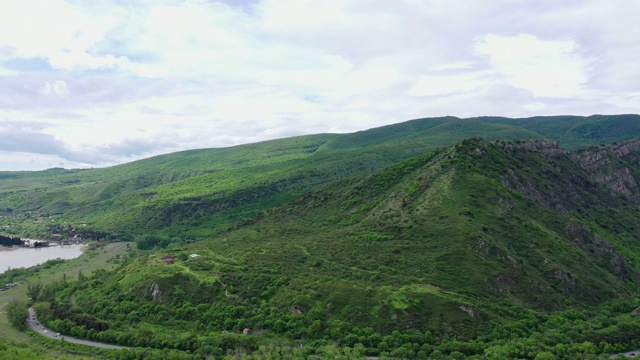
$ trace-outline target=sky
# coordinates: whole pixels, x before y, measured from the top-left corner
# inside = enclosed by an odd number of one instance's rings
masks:
[[[281,0],[138,1],[116,0],[0,0],[0,170],[40,170],[54,167],[75,168],[105,167],[166,153],[199,148],[216,148],[306,134],[353,132],[417,118],[445,116],[493,116],[522,117],[565,114],[578,115],[639,113],[640,99],[640,1],[634,0]]]

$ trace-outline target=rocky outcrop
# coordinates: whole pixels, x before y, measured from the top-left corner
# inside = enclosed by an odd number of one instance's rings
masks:
[[[151,286],[149,290],[154,301],[158,301],[160,300],[161,292],[159,286],[155,281]]]
[[[573,160],[577,162],[582,168],[591,169],[599,168],[609,164],[611,160],[605,151],[586,151],[579,154],[573,154],[572,156]]]
[[[478,308],[473,306],[460,305],[459,307],[462,311],[466,312],[470,316],[475,319],[480,318],[480,312]]]
[[[545,191],[546,189],[539,188],[538,184],[521,172],[515,169],[509,169],[500,181],[502,185],[519,193],[524,196],[537,202],[548,206],[565,215],[570,212],[566,207],[565,203],[567,199],[578,202],[584,202],[582,193],[576,188],[579,187],[589,188],[595,186],[586,179],[575,176],[563,179],[563,183],[558,185],[562,188],[562,192],[554,191]]]
[[[563,150],[556,141],[537,140],[518,142],[512,142],[492,141],[492,145],[503,148],[508,153],[519,151],[533,152],[542,154],[551,159],[566,155],[581,168],[587,170],[582,174],[573,173],[569,176],[564,175],[561,168],[542,166],[542,172],[551,177],[555,177],[556,183],[562,187],[562,194],[555,193],[541,188],[524,174],[521,169],[509,169],[501,180],[503,185],[520,193],[529,198],[552,207],[561,213],[568,214],[568,209],[563,203],[567,198],[582,203],[589,200],[584,195],[586,189],[588,193],[596,191],[599,185],[603,185],[613,192],[622,195],[628,200],[636,204],[640,203],[640,189],[638,185],[638,181],[628,166],[630,161],[636,162],[635,154],[640,152],[640,139],[623,143],[598,147],[576,153]]]
[[[630,160],[636,161],[634,154],[640,152],[640,139],[622,143],[599,147],[594,150],[588,150],[578,153],[572,155],[572,159],[578,163],[582,168],[592,171],[591,179],[596,182],[604,185],[614,192],[623,195],[626,199],[636,203],[640,203],[640,191],[636,180],[628,168],[617,159],[633,157]]]
[[[584,168],[591,169],[596,169],[608,164],[611,163],[612,159],[625,157],[631,154],[640,152],[640,139],[636,139],[631,141],[593,148],[582,152],[573,154],[572,158]]]
[[[636,203],[640,202],[640,191],[637,184],[628,167],[623,167],[625,168],[617,169],[610,173],[598,173],[593,175],[593,180],[606,186],[613,191],[622,195],[629,200]]]
[[[288,310],[290,313],[299,314],[303,314],[306,312],[298,305],[294,304],[289,307]]]
[[[610,145],[609,147],[610,151],[614,153],[616,156],[621,157],[628,155],[632,153],[640,152],[640,139],[634,140],[618,144]]]
[[[555,157],[565,155],[569,153],[569,151],[562,149],[557,141],[539,140],[529,140],[531,141],[526,141],[510,143],[505,143],[497,141],[492,143],[498,146],[503,146],[506,151],[510,153],[516,150],[521,150],[540,153],[550,157]]]
[[[628,277],[628,272],[626,269],[625,264],[620,255],[614,250],[613,246],[599,235],[591,231],[580,224],[575,222],[571,222],[566,226],[565,231],[568,237],[581,248],[585,251],[593,254],[597,257],[605,261],[608,265],[609,269],[621,279],[623,280]]]
[[[557,269],[552,273],[552,277],[560,282],[560,288],[562,289],[563,293],[568,294],[573,292],[577,288],[582,288],[582,285],[571,273],[561,269]]]

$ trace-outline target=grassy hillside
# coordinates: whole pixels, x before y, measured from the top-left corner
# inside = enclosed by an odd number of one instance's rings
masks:
[[[607,311],[609,315],[630,312],[635,305],[633,298],[639,279],[640,251],[636,228],[640,215],[637,186],[639,141],[570,153],[547,141],[492,141],[469,138],[457,144],[405,160],[372,174],[334,181],[272,209],[237,228],[183,248],[153,249],[127,261],[118,269],[68,284],[54,284],[38,299],[41,316],[54,330],[129,345],[176,348],[181,350],[246,348],[255,350],[267,341],[302,342],[318,346],[333,342],[348,346],[360,344],[373,354],[405,348],[410,359],[421,351],[436,351],[449,339],[460,339],[469,355],[482,354],[489,346],[504,346],[505,328],[526,339],[540,329],[548,329],[535,340],[537,352],[546,349],[539,344],[565,341],[556,332],[570,319],[590,328],[568,339],[616,343],[635,337],[636,322],[603,331],[603,323],[586,325],[590,311]],[[225,335],[248,327],[256,335],[244,337]]]
[[[477,118],[485,121],[513,125],[538,133],[545,138],[558,141],[567,149],[579,149],[594,145],[607,144],[637,138],[640,131],[639,115],[631,114],[625,115],[594,115],[589,117],[569,116],[536,117],[520,119]]]
[[[9,235],[47,237],[53,234],[69,235],[72,228],[81,227],[87,236],[114,239],[132,239],[143,234],[155,233],[180,242],[206,238],[241,224],[262,211],[289,201],[312,189],[332,181],[370,174],[398,162],[472,136],[480,136],[487,139],[553,139],[561,141],[570,149],[623,140],[640,135],[640,117],[636,115],[572,117],[567,116],[520,119],[490,118],[461,119],[452,117],[420,119],[350,134],[322,134],[289,138],[227,148],[194,150],[164,155],[103,169],[75,170],[54,169],[38,172],[0,172],[0,209],[5,210],[0,221]]]

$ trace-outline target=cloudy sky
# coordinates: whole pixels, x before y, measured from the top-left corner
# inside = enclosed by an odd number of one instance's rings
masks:
[[[0,170],[101,167],[186,149],[220,147],[296,135],[329,132],[351,132],[422,117],[496,115],[514,117],[565,114],[576,115],[638,113],[640,102],[640,0],[472,0],[212,0],[208,1],[46,0],[0,0]]]

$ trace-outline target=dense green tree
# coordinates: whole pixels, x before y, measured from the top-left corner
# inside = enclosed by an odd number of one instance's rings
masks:
[[[5,311],[9,321],[14,327],[20,330],[26,329],[27,325],[26,323],[29,315],[27,307],[25,303],[14,299],[9,302],[5,307]]]
[[[457,360],[461,360],[466,358],[466,357],[462,352],[458,351],[453,351],[452,354],[451,352],[447,358],[448,359]]]
[[[557,358],[555,355],[549,352],[545,351],[541,352],[540,352],[536,355],[535,360],[556,360]]]
[[[42,283],[37,282],[39,283],[31,283],[27,285],[27,295],[35,302],[37,302],[43,287]]]

